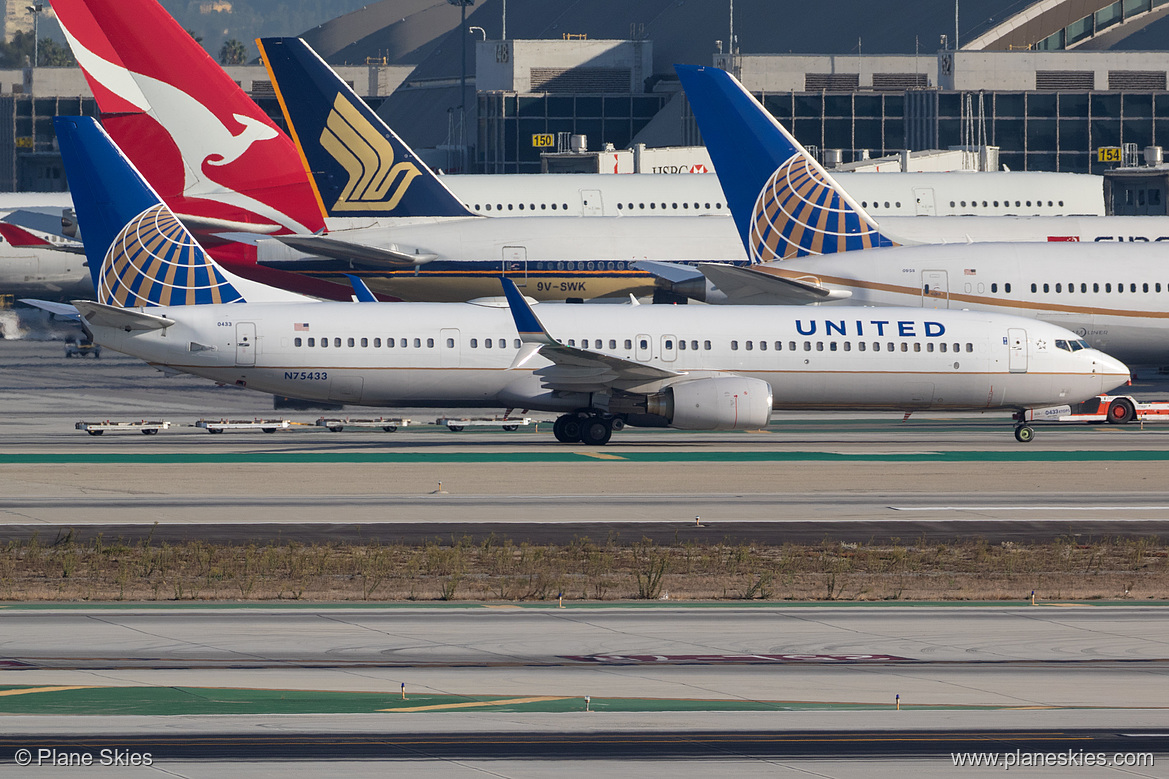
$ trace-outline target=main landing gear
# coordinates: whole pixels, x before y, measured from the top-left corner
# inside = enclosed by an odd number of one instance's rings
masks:
[[[624,420],[619,417],[609,417],[588,411],[581,411],[560,416],[554,424],[553,434],[560,443],[582,443],[588,446],[603,446],[609,442],[613,432],[624,428]]]

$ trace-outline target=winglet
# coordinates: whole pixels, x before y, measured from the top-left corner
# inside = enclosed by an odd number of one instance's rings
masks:
[[[715,166],[739,233],[752,262],[765,262],[803,256],[898,245],[880,232],[878,225],[859,203],[852,199],[811,156],[733,76],[717,68],[683,65],[674,65]]]
[[[361,278],[353,274],[345,274],[354,290],[354,295],[357,302],[378,302],[376,297]]]
[[[518,332],[525,343],[553,344],[558,343],[548,333],[514,283],[505,277],[500,277],[501,284]]]

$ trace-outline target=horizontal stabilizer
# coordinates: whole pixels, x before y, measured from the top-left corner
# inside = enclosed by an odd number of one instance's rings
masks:
[[[45,311],[55,316],[63,317],[71,319],[80,319],[79,313],[75,306],[65,303],[35,299],[29,299],[21,298],[19,302]]]
[[[281,228],[277,224],[259,224],[187,214],[175,214],[188,230],[200,237],[213,236],[219,233],[255,233],[267,235],[275,232]]]
[[[89,301],[74,301],[74,305],[87,325],[120,329],[127,331],[145,331],[165,329],[175,324],[174,320],[163,317],[134,310],[116,307]]]
[[[358,264],[379,267],[397,267],[421,265],[435,259],[438,255],[431,253],[421,253],[413,254],[382,247],[377,247],[335,239],[327,236],[311,235],[283,235],[274,237],[283,244],[302,252],[332,259],[347,260]]]
[[[762,266],[736,266],[728,264],[701,263],[698,267],[708,280],[727,296],[728,300],[735,303],[747,303],[761,305],[803,305],[847,298],[851,296],[851,292],[844,290],[832,290],[813,282],[783,276]]]

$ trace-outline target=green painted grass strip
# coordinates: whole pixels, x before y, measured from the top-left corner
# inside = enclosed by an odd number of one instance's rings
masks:
[[[472,452],[384,452],[206,453],[0,454],[0,464],[238,464],[242,463],[265,464],[495,463],[739,462],[927,462],[931,463],[1012,462],[1169,462],[1169,450],[1037,450],[1020,447],[1012,450],[980,451],[949,451],[898,453],[843,453],[808,451],[734,451],[663,452],[625,451],[619,448],[596,450],[622,459],[598,459],[585,452],[508,452],[494,453]]]
[[[561,713],[583,711],[586,703],[583,697],[498,704],[494,702],[534,696],[475,696],[408,694],[406,701],[394,693],[182,687],[99,687],[76,690],[45,690],[33,685],[4,685],[0,690],[41,689],[27,694],[0,696],[0,714],[85,716],[102,715],[170,716],[240,714],[244,715],[380,713],[395,717],[393,710],[441,706],[425,713],[482,711],[504,713],[534,712]],[[715,699],[593,698],[590,710],[602,712],[770,711],[868,711],[893,709],[891,704]],[[923,710],[1002,710],[1016,707],[987,705],[902,704],[902,709]],[[407,716],[416,712],[403,711],[395,716]]]

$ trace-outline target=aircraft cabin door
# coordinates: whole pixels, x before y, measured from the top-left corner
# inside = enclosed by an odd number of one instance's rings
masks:
[[[524,288],[527,283],[527,261],[526,246],[504,246],[502,250],[502,272],[504,276],[510,279],[519,287]]]
[[[1028,369],[1028,355],[1026,330],[1019,328],[1008,328],[1009,361],[1009,373],[1026,373]]]
[[[936,215],[935,193],[932,188],[916,187],[912,189],[915,199],[915,215],[922,216],[932,216]]]
[[[580,189],[582,205],[582,216],[603,216],[603,203],[600,190],[594,189]]]
[[[666,362],[672,362],[676,359],[677,341],[676,337],[672,335],[663,335],[661,338],[661,359]]]
[[[646,334],[637,334],[635,344],[635,358],[637,361],[644,362],[652,359],[652,340],[650,336]]]
[[[257,329],[255,323],[245,322],[237,322],[236,327],[236,365],[247,367],[254,366],[256,362],[257,340]]]
[[[447,368],[455,368],[460,366],[461,362],[460,329],[445,328],[440,330],[439,348],[440,354],[440,367]]]
[[[948,279],[947,270],[923,270],[921,275],[922,303],[922,308],[943,309],[949,308]]]

